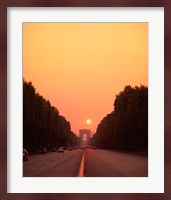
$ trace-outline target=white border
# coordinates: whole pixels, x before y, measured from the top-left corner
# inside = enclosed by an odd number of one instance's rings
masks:
[[[164,9],[162,8],[77,8],[14,8],[10,7],[7,12],[8,22],[8,109],[8,170],[8,192],[11,193],[163,193],[164,191]],[[126,178],[122,177],[106,178],[45,178],[23,178],[22,173],[22,91],[22,22],[149,22],[149,109],[149,160],[148,165],[149,177]]]

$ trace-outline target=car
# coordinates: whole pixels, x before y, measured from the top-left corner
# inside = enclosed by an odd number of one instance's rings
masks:
[[[64,153],[64,148],[63,147],[59,147],[57,151],[59,153]]]
[[[47,153],[47,149],[46,148],[42,148],[40,151],[40,153],[45,154],[43,153]]]
[[[96,150],[97,149],[94,145],[92,149]]]
[[[23,149],[23,161],[28,161],[29,154],[27,150],[25,149]]]
[[[53,148],[52,147],[51,152],[56,152],[58,150],[55,148]]]
[[[66,149],[69,151],[72,151],[72,147],[70,147]]]

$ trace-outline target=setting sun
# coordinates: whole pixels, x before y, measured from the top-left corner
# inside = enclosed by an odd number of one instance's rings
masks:
[[[87,119],[86,122],[87,124],[91,124],[93,122],[89,119]]]
[[[135,86],[144,85],[148,85],[148,23],[23,23],[23,70],[24,80],[32,82],[36,89],[45,99],[49,100],[52,105],[58,109],[60,115],[64,116],[70,123],[72,131],[79,136],[79,130],[91,125],[91,131],[95,133],[98,125],[103,118],[114,109],[113,105],[116,95],[127,85]],[[93,122],[86,115],[92,116]]]
[[[39,23],[25,22],[22,24],[23,44],[23,114],[23,128],[22,132],[23,144],[23,162],[29,160],[29,162],[23,163],[23,177],[141,177],[148,177],[148,79],[148,35],[149,31],[147,22],[134,23],[130,22],[69,22]],[[36,155],[28,158],[29,152],[35,152]],[[43,158],[44,157],[50,165],[44,165]],[[38,151],[42,154],[48,153],[46,155],[38,155]],[[51,152],[58,152],[55,154],[49,152]]]

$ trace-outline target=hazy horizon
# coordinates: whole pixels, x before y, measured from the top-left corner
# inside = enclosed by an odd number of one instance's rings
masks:
[[[70,122],[72,131],[78,135],[79,129],[89,129],[94,133],[99,123],[107,114],[113,111],[113,105],[115,97],[119,92],[123,90],[126,85],[137,86],[143,85],[148,86],[148,23],[23,23],[23,58],[24,80],[32,82],[37,92],[52,103],[59,111],[60,115],[62,115]],[[86,124],[86,119],[92,119],[92,124]]]

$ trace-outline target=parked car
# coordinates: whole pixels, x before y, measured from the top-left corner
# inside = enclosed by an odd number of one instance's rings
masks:
[[[64,148],[63,147],[59,147],[57,151],[59,153],[64,153]]]
[[[51,152],[56,152],[58,150],[55,148],[53,148],[52,147]]]
[[[46,148],[42,148],[40,151],[40,153],[43,153],[41,154],[46,153],[47,153],[47,149]]]
[[[27,150],[25,149],[23,149],[23,161],[28,161],[29,154]]]

